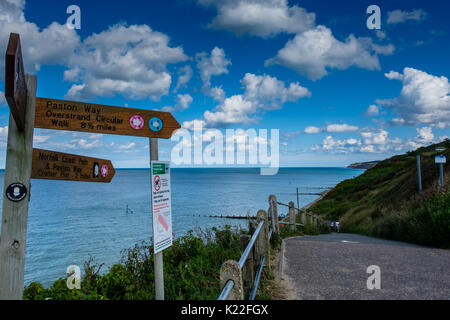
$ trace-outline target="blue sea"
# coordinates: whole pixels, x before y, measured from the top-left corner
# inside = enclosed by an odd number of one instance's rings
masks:
[[[111,184],[45,180],[32,180],[32,184],[28,223],[25,271],[25,285],[37,280],[49,287],[57,278],[65,276],[67,267],[72,264],[82,267],[91,254],[96,262],[105,263],[104,270],[120,261],[122,250],[130,248],[137,243],[151,239],[152,235],[151,203],[150,194],[150,171],[146,169],[118,169]],[[334,186],[341,181],[360,175],[365,170],[341,168],[281,168],[276,176],[261,176],[258,168],[224,168],[192,169],[172,168],[171,173],[173,231],[176,237],[183,235],[189,230],[199,226],[202,230],[227,224],[246,227],[246,220],[207,217],[211,215],[256,215],[258,209],[268,209],[268,195],[275,194],[280,202],[296,201],[296,187],[302,193],[317,193]],[[318,195],[300,195],[300,207],[304,206],[316,199]],[[4,171],[0,171],[1,190],[3,191]],[[286,208],[281,207],[279,213],[285,214]],[[126,206],[134,212],[126,212]]]

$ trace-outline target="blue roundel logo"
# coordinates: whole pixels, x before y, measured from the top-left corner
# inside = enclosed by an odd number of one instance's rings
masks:
[[[157,117],[154,117],[149,120],[149,127],[152,131],[157,132],[161,130],[163,126],[162,120],[161,119]]]

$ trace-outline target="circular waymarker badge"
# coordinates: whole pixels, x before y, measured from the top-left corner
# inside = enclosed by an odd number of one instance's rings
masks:
[[[25,186],[21,183],[13,183],[8,186],[6,190],[6,194],[7,198],[11,201],[18,202],[22,200],[26,197],[27,193],[27,190]]]
[[[107,177],[109,172],[108,167],[106,164],[103,164],[101,168],[101,175],[104,179],[105,178]]]
[[[133,115],[130,119],[130,125],[133,129],[138,130],[142,129],[144,125],[144,120],[142,116],[138,115]]]
[[[161,119],[157,117],[154,117],[149,120],[149,126],[152,131],[157,132],[161,130],[163,126],[162,120]]]
[[[154,178],[153,183],[154,189],[157,191],[159,191],[161,187],[161,181],[159,176],[157,174]]]

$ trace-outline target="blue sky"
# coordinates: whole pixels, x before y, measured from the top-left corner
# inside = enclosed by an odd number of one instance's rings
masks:
[[[448,20],[450,9],[449,1],[283,1],[206,0],[192,1],[42,1],[0,0],[0,51],[5,52],[9,32],[21,33],[26,72],[38,75],[38,96],[158,110],[170,110],[179,122],[188,129],[196,119],[209,128],[280,129],[280,165],[285,166],[343,166],[353,162],[381,159],[438,141],[450,135],[450,93],[449,76],[450,30]],[[34,145],[41,148],[110,159],[116,167],[148,167],[148,138],[66,132],[36,129]],[[0,98],[0,167],[4,167],[9,111],[2,94]],[[368,6],[374,4],[381,8],[381,30],[369,30],[366,25]],[[81,8],[81,30],[67,29],[67,7],[74,4]],[[160,158],[169,160],[174,142],[160,140]],[[4,87],[4,61],[0,65],[0,92]]]

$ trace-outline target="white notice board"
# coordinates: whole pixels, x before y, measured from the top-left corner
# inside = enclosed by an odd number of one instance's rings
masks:
[[[164,161],[151,161],[151,178],[152,200],[153,231],[154,251],[155,254],[171,246],[172,244],[172,228],[171,205],[170,167],[170,162]]]

